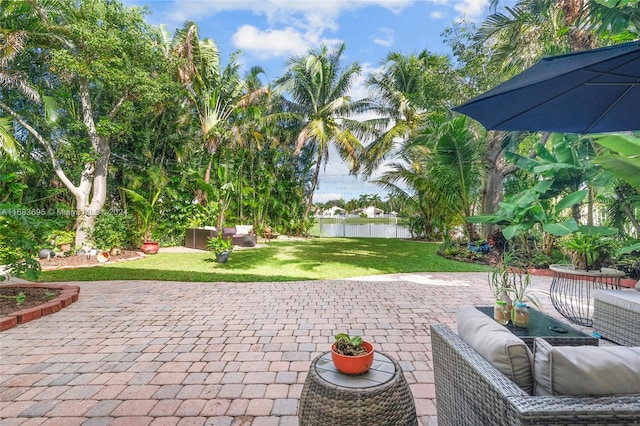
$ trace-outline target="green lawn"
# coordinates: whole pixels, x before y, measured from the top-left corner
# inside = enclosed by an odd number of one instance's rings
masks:
[[[108,264],[97,267],[59,270],[42,272],[39,282],[66,281],[113,280],[155,280],[209,282],[256,282],[336,279],[368,275],[417,272],[466,272],[489,271],[485,266],[448,260],[436,255],[438,244],[394,239],[368,239],[318,238],[305,240],[274,240],[260,248],[234,251],[225,265],[216,263],[213,254],[207,252],[197,253],[177,253],[161,252],[140,260]]]

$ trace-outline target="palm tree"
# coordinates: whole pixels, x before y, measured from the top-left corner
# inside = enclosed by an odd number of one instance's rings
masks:
[[[295,145],[295,154],[299,156],[304,147],[308,147],[316,152],[316,164],[307,198],[305,218],[311,209],[313,196],[318,183],[318,176],[323,163],[328,161],[330,144],[334,146],[343,160],[347,162],[352,173],[358,168],[358,154],[363,148],[358,136],[367,134],[367,128],[352,118],[355,113],[364,112],[370,105],[365,101],[353,101],[347,94],[362,70],[357,62],[343,68],[341,64],[341,57],[345,50],[344,43],[331,52],[325,45],[316,50],[310,50],[307,56],[294,56],[287,61],[288,69],[275,85],[291,98],[283,100],[285,112],[271,115],[270,122],[284,122],[295,123],[298,127]]]
[[[424,123],[430,113],[445,108],[451,80],[454,79],[450,63],[446,56],[436,56],[425,50],[417,54],[404,55],[399,52],[392,52],[385,58],[383,71],[370,75],[366,83],[373,92],[373,111],[378,117],[368,121],[369,125],[378,129],[380,135],[368,145],[361,161],[364,175],[368,177],[390,156],[399,141],[403,142]]]
[[[227,66],[222,67],[218,47],[215,42],[207,38],[199,40],[197,24],[188,21],[174,38],[172,50],[178,59],[178,78],[186,89],[188,101],[192,108],[183,118],[184,123],[195,115],[198,120],[203,144],[210,156],[221,155],[221,148],[235,149],[245,147],[247,140],[243,135],[240,118],[244,115],[238,111],[248,108],[262,94],[268,90],[262,86],[255,87],[259,74],[264,71],[257,66],[251,70],[246,81],[239,76],[239,67],[233,55]],[[210,183],[213,161],[210,157],[203,177],[205,185]],[[206,203],[206,192],[200,192],[196,198],[202,203]],[[222,218],[218,218],[219,226]]]
[[[480,171],[480,162],[482,145],[477,143],[466,122],[466,117],[458,117],[451,120],[435,119],[414,138],[409,140],[400,150],[401,163],[391,163],[391,170],[385,173],[376,181],[396,193],[404,194],[406,198],[413,199],[415,207],[423,215],[424,232],[427,237],[434,237],[434,228],[439,228],[441,232],[446,228],[464,223],[464,218],[473,213],[478,199],[481,180]],[[471,239],[475,239],[475,233],[471,225],[467,223],[467,233]],[[400,184],[406,185],[408,189],[403,191]]]
[[[424,167],[427,162],[428,152],[419,148],[411,148],[404,146],[398,154],[397,160],[389,163],[386,170],[380,177],[373,181],[391,192],[396,199],[403,201],[409,211],[414,211],[418,217],[418,221],[421,231],[415,233],[429,239],[436,238],[436,229],[443,229],[443,224],[449,212],[438,202],[437,195],[430,190],[432,176],[426,175]]]
[[[429,161],[427,165],[427,173],[433,177],[430,190],[438,194],[442,204],[449,207],[453,213],[452,222],[464,223],[464,218],[473,214],[478,201],[481,178],[481,168],[480,164],[482,145],[477,143],[467,124],[467,117],[457,117],[450,120],[441,119],[433,121],[413,143],[426,147],[430,150]],[[468,224],[467,232],[471,239],[475,239],[473,227]]]
[[[18,54],[24,50],[29,39],[34,39],[45,45],[49,44],[56,40],[61,40],[64,29],[57,24],[64,21],[65,14],[61,12],[64,8],[57,0],[41,1],[9,0],[0,0],[0,85],[17,91],[30,101],[38,104],[51,99],[41,97],[37,89],[32,86],[24,73],[11,68],[11,64]],[[17,159],[19,144],[13,134],[13,119],[8,117],[0,117],[0,152],[5,152],[11,159]],[[47,102],[44,106],[49,114],[53,109],[51,103]],[[56,20],[51,20],[52,16],[56,16]]]

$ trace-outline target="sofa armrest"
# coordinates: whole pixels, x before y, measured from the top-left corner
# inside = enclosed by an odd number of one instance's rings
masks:
[[[436,390],[436,401],[438,424],[456,426],[463,425],[483,425],[506,424],[500,422],[508,411],[508,396],[528,396],[523,390],[496,369],[485,359],[463,341],[446,325],[431,325],[431,336],[433,355],[433,365]]]
[[[529,396],[470,347],[445,325],[432,325],[431,330],[438,424],[456,426],[461,424],[494,425],[529,425],[608,424],[640,424],[640,395],[596,397]]]

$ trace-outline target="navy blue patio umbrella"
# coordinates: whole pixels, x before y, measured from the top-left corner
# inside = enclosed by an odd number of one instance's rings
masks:
[[[582,134],[640,130],[640,40],[612,46],[545,58],[523,72],[481,95],[453,109],[477,120],[488,130],[544,131]]]

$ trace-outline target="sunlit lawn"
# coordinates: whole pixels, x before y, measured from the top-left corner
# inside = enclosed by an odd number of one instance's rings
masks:
[[[152,280],[211,282],[256,282],[336,279],[370,275],[417,272],[464,272],[487,271],[487,267],[444,259],[435,253],[439,244],[393,239],[369,239],[316,238],[304,240],[274,240],[257,248],[240,250],[234,250],[226,264],[216,264],[213,254],[208,252],[186,253],[163,252],[138,260],[107,264],[98,267],[45,271],[41,274],[40,281]]]

